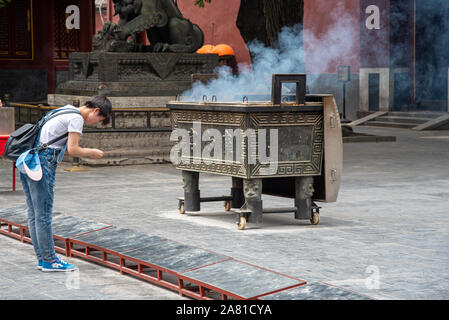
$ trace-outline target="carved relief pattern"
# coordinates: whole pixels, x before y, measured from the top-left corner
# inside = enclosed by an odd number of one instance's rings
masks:
[[[87,53],[80,53],[76,52],[71,55],[71,65],[75,68],[74,72],[70,74],[70,80],[85,80],[91,74],[86,74],[86,70],[93,72],[93,63],[97,64],[98,81],[158,81],[168,80],[191,81],[190,75],[194,73],[212,73],[216,65],[216,61],[207,57],[195,54],[186,54],[142,53],[138,54],[134,53],[125,54],[119,53],[101,53],[97,52]]]
[[[199,122],[205,126],[201,129],[206,129],[212,127],[220,130],[224,137],[225,129],[241,129],[245,127],[245,115],[241,113],[219,112],[187,111],[172,111],[172,123],[173,129],[178,128],[182,128],[188,130],[192,127],[192,122]],[[232,176],[246,177],[247,173],[244,164],[232,161],[233,162],[222,160],[219,164],[217,161],[210,163],[194,163],[193,156],[188,159],[181,159],[185,161],[178,165],[177,168],[181,169],[204,172],[215,173]],[[245,160],[245,151],[245,139],[243,139],[241,151]]]
[[[176,168],[181,169],[195,171],[199,172],[214,173],[218,174],[245,178],[247,175],[244,165],[235,165],[224,163],[210,163],[212,164],[201,163],[197,164],[193,163],[182,163],[176,166],[178,167]]]
[[[210,125],[201,129],[212,127],[224,132],[224,128],[239,126],[242,132],[246,131],[249,123],[249,127],[255,129],[256,136],[259,128],[273,128],[285,126],[292,127],[303,126],[304,130],[310,130],[312,145],[310,147],[311,153],[309,158],[295,161],[281,161],[277,163],[277,171],[273,174],[269,175],[273,177],[292,176],[312,176],[321,174],[322,160],[324,143],[323,124],[323,114],[318,112],[312,113],[284,113],[280,114],[272,113],[253,113],[246,114],[240,113],[222,112],[190,111],[172,111],[172,122],[173,128],[183,128],[188,130],[192,127],[192,122],[199,122]],[[226,163],[224,160],[219,162],[215,161],[209,164],[203,163],[194,164],[186,161],[176,167],[180,169],[213,173],[249,178],[254,177],[260,177],[264,176],[262,168],[268,168],[267,164],[263,165],[258,162],[257,155],[257,147],[248,143],[248,138],[244,138],[242,142],[242,151],[244,162],[240,166],[235,163]],[[248,165],[248,155],[257,160],[255,165]],[[193,160],[191,158],[183,160]]]
[[[149,72],[149,69],[147,65],[138,63],[133,64],[129,63],[125,64],[118,64],[118,73],[119,81],[129,81],[156,80],[160,79],[154,74]]]
[[[251,114],[251,124],[258,128],[269,127],[292,126],[299,125],[312,126],[312,153],[310,159],[307,161],[281,161],[277,163],[277,173],[269,176],[275,177],[290,176],[304,176],[321,175],[322,159],[324,147],[323,116],[322,113],[305,113],[268,114],[264,114]],[[269,167],[269,165],[263,165],[258,162],[251,171],[251,176],[263,176],[260,169]]]
[[[242,113],[218,112],[194,111],[185,112],[187,111],[173,111],[172,114],[173,123],[175,127],[178,125],[178,122],[185,122],[189,123],[194,122],[217,124],[223,125],[223,124],[241,127],[244,131],[244,119],[245,115]]]

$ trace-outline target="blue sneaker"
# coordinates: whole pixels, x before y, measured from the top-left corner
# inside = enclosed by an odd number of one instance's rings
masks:
[[[51,262],[47,262],[43,261],[42,266],[42,271],[45,272],[65,272],[77,270],[77,267],[65,261],[58,257],[56,259]]]
[[[37,269],[42,270],[42,268],[43,260],[38,260],[38,264]]]

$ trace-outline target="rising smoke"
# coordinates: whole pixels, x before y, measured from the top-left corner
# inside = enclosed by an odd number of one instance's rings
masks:
[[[209,99],[213,95],[217,96],[217,101],[241,101],[243,96],[254,95],[263,95],[271,93],[271,78],[273,73],[299,73],[304,72],[304,59],[301,39],[300,24],[293,27],[285,27],[280,34],[277,46],[273,48],[264,46],[260,41],[253,41],[247,45],[253,56],[252,67],[244,64],[239,64],[239,75],[234,75],[229,67],[224,66],[218,69],[219,78],[213,80],[206,84],[197,82],[193,85],[192,89],[182,95],[182,100],[200,101],[205,94]]]
[[[358,54],[355,49],[355,43],[359,41],[357,28],[359,24],[354,18],[347,13],[344,6],[340,4],[334,7],[328,22],[329,28],[319,34],[314,34],[310,31],[303,34],[301,25],[296,25],[292,27],[284,27],[278,37],[277,44],[273,47],[265,47],[259,40],[247,44],[248,48],[252,54],[252,66],[239,64],[239,75],[234,75],[229,67],[222,67],[217,70],[219,77],[206,84],[199,82],[194,83],[191,90],[184,92],[181,96],[181,101],[201,101],[205,95],[210,102],[212,96],[216,96],[218,101],[242,101],[243,96],[247,96],[251,100],[258,100],[262,97],[267,97],[271,96],[272,74],[295,73],[306,73],[306,67],[316,73],[326,73],[330,65],[338,63],[343,57],[347,60]],[[308,88],[313,88],[313,78],[308,78]],[[307,58],[304,53],[303,36],[306,40]],[[286,86],[287,94],[290,89]]]

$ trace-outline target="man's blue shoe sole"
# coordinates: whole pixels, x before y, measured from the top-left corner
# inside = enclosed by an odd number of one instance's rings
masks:
[[[75,268],[65,268],[67,269],[59,268],[44,268],[42,267],[41,271],[46,272],[68,272],[75,271],[77,270],[76,266]]]

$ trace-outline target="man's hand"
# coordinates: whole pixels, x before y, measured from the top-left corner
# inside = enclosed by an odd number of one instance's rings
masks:
[[[1,99],[0,100],[0,108],[3,107]]]
[[[104,154],[104,152],[98,149],[90,149],[89,152],[89,157],[92,159],[99,159],[103,158]]]

